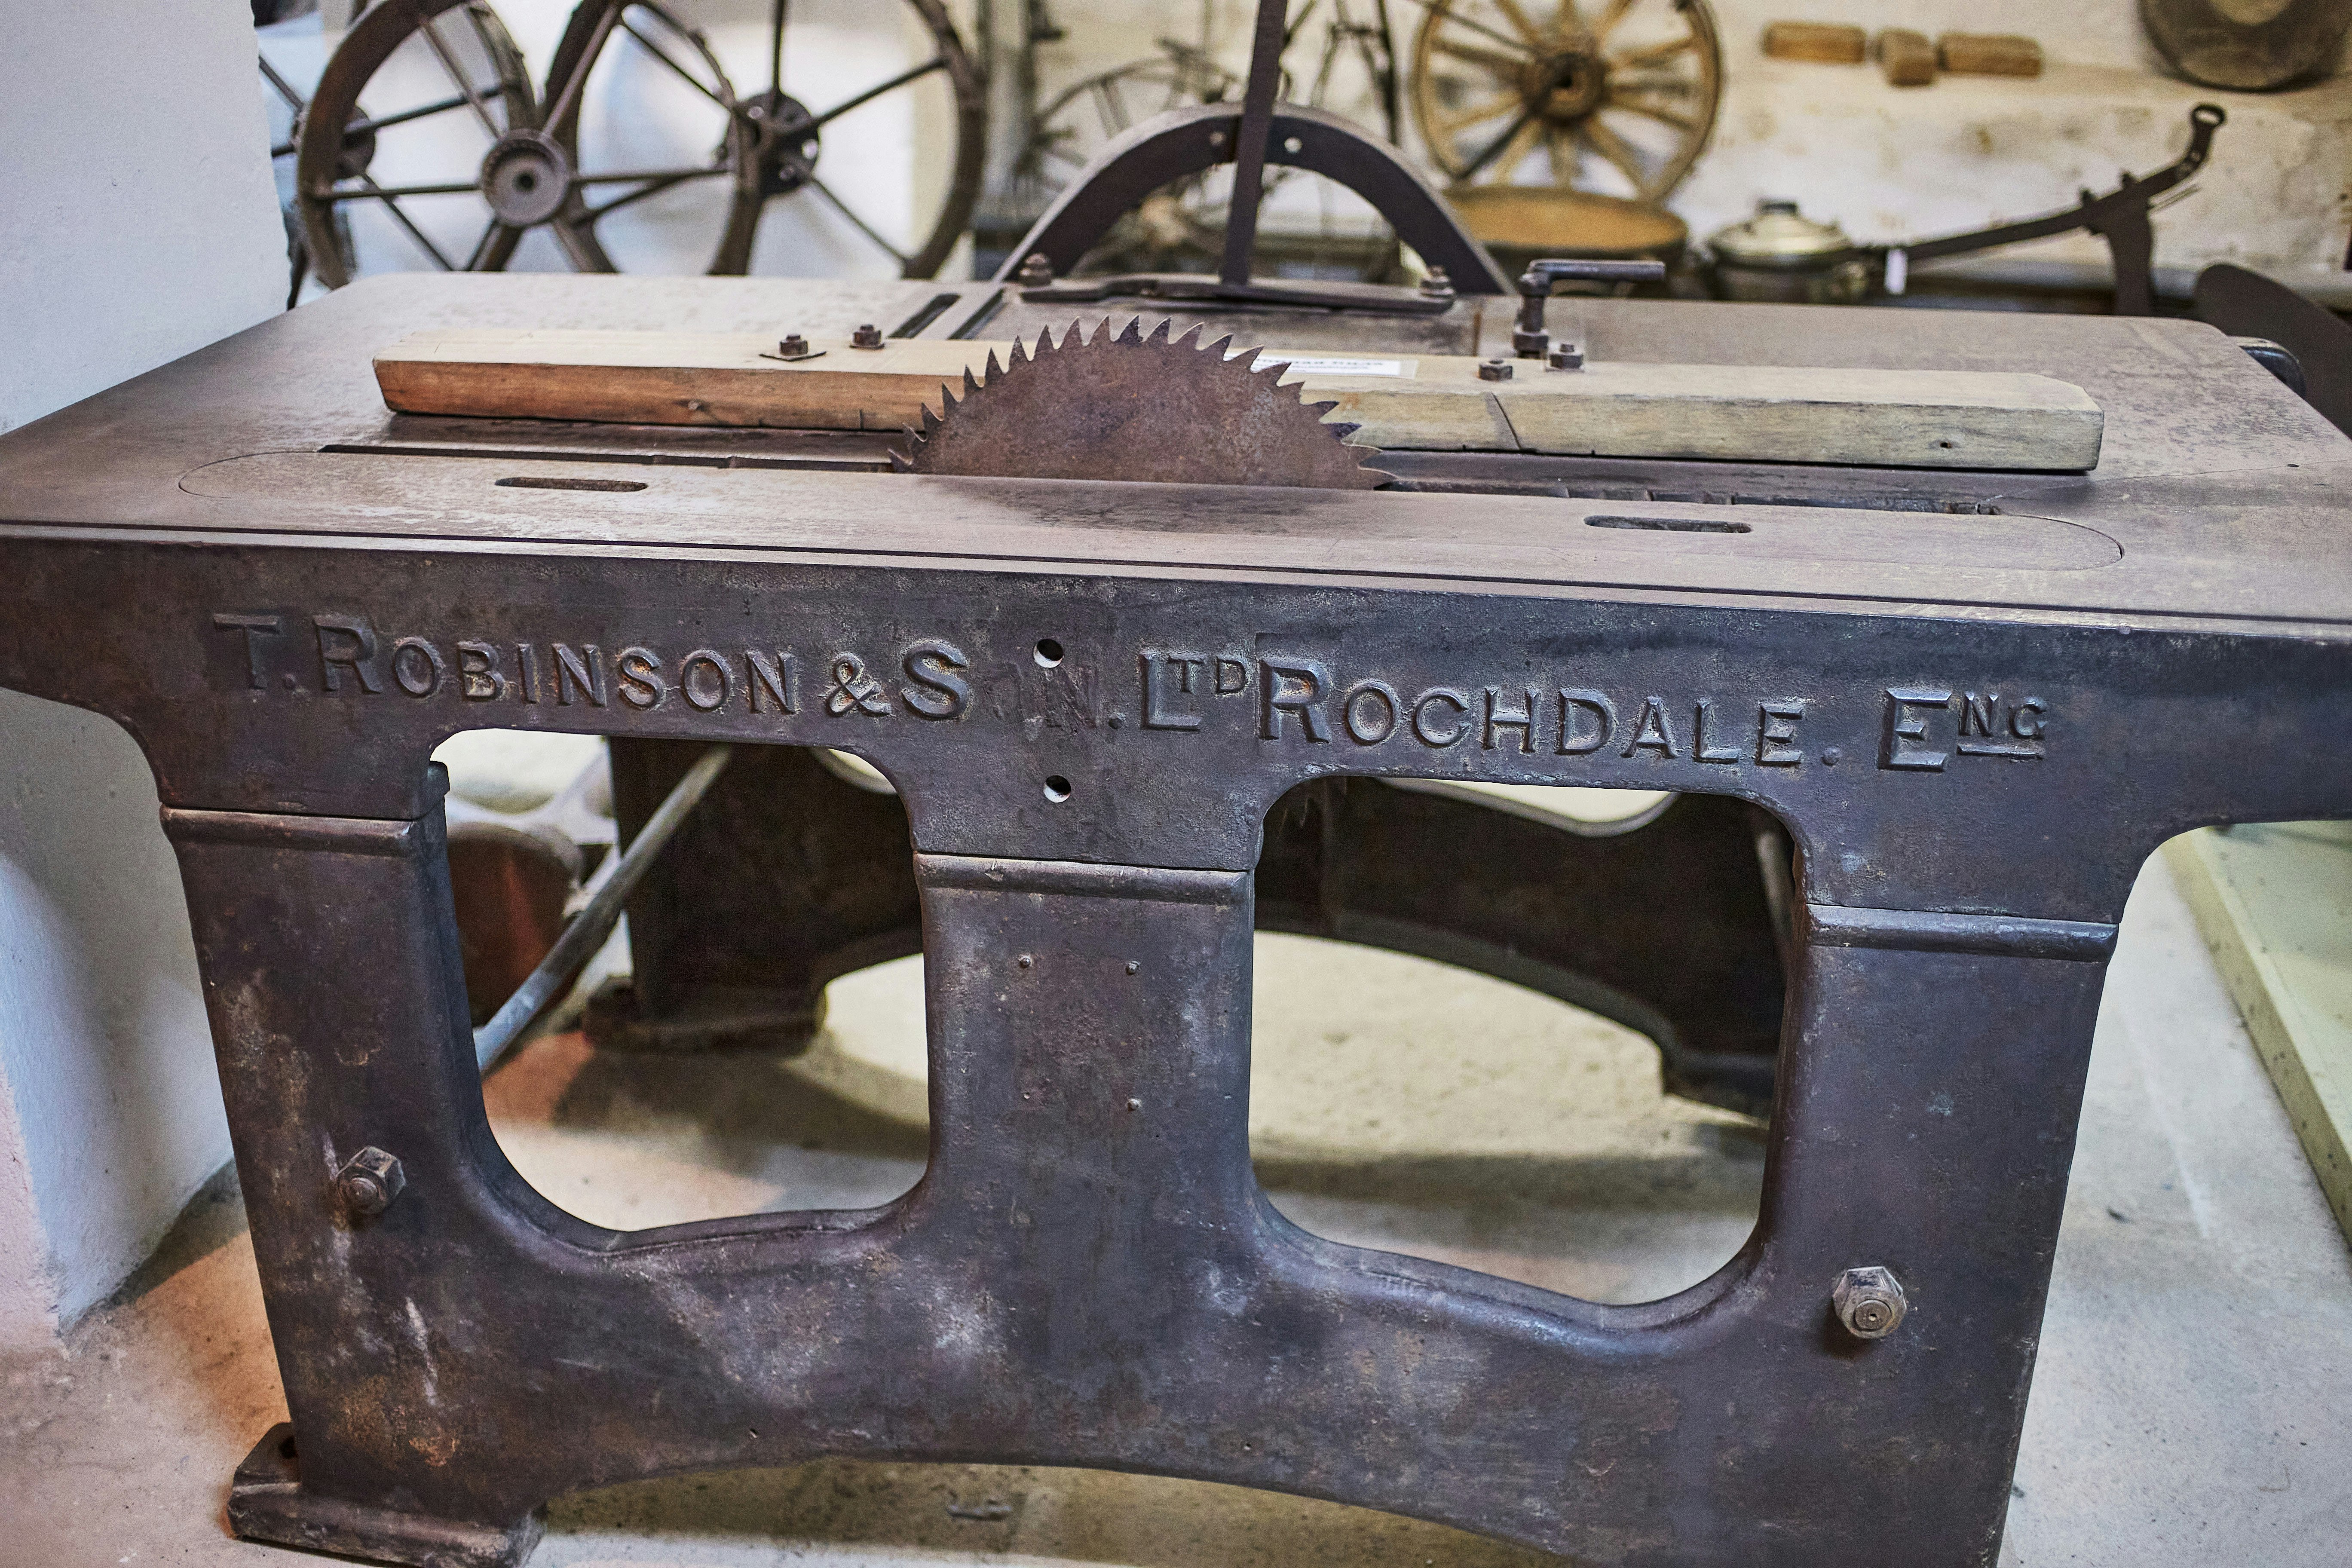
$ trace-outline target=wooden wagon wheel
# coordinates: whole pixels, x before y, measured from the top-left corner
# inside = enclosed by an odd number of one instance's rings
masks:
[[[1657,202],[1680,182],[1706,143],[1717,112],[1722,79],[1721,50],[1715,19],[1703,0],[1559,0],[1548,13],[1544,0],[1413,0],[1425,13],[1414,41],[1411,100],[1413,121],[1433,162],[1457,184],[1548,184]]]

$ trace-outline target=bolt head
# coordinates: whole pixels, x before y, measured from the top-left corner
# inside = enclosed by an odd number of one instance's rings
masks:
[[[883,345],[883,338],[877,324],[867,323],[856,327],[851,342],[854,347],[861,349],[880,349]]]
[[[795,356],[806,354],[808,351],[808,342],[803,334],[793,332],[783,338],[779,344],[779,353],[787,356]]]
[[[383,1213],[405,1187],[404,1174],[399,1159],[371,1144],[358,1152],[338,1172],[334,1185],[338,1195],[346,1207],[355,1214],[371,1216]]]
[[[1024,285],[1037,287],[1052,284],[1055,279],[1053,266],[1044,252],[1033,252],[1023,260],[1016,273],[1016,280]]]
[[[1510,363],[1505,360],[1489,360],[1479,364],[1477,373],[1480,379],[1491,382],[1507,381],[1512,378],[1513,368]]]
[[[1877,1340],[1891,1334],[1905,1318],[1908,1302],[1899,1283],[1890,1270],[1881,1266],[1866,1266],[1844,1270],[1832,1287],[1832,1299],[1833,1310],[1845,1330],[1858,1339]]]

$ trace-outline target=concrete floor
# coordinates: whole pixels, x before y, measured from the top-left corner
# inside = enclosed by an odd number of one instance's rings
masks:
[[[2352,1263],[2162,861],[2144,874],[2111,974],[2002,1563],[2341,1568],[2352,1556]],[[1524,991],[1417,962],[1276,937],[1262,944],[1252,1124],[1263,1177],[1286,1214],[1328,1236],[1432,1256],[1603,1300],[1643,1300],[1699,1279],[1735,1250],[1752,1222],[1761,1144],[1738,1120],[1662,1099],[1649,1047],[1620,1029]],[[652,1482],[558,1501],[532,1567],[774,1563],[1454,1564],[1535,1563],[1529,1552],[1372,1512],[1208,1485],[1079,1471],[842,1463]],[[221,1512],[229,1470],[283,1407],[235,1189],[221,1183],[193,1205],[162,1254],[57,1355],[0,1363],[0,1564],[257,1564],[296,1561],[227,1539]],[[537,1042],[493,1077],[488,1096],[501,1143],[550,1197],[587,1218],[625,1226],[760,1208],[880,1201],[915,1179],[922,1153],[919,973],[906,963],[837,985],[828,1036],[803,1059],[648,1063],[593,1056],[569,1036]]]

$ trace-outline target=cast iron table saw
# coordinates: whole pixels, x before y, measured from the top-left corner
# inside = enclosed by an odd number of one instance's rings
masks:
[[[2200,824],[2352,815],[2352,446],[2219,333],[2187,322],[1589,300],[1576,307],[1594,361],[2041,372],[2084,388],[2106,416],[2100,462],[2085,474],[1388,452],[1385,491],[925,477],[889,472],[890,433],[650,429],[391,416],[370,356],[420,328],[550,326],[845,335],[870,321],[1011,335],[1068,321],[981,286],[482,276],[369,280],[0,438],[0,683],[113,717],[145,748],[184,873],[256,1250],[291,1414],[237,1475],[229,1512],[240,1534],[400,1563],[514,1564],[553,1495],[656,1474],[842,1456],[1092,1466],[1192,1477],[1369,1504],[1612,1564],[1990,1564],[2000,1540],[2105,965],[2134,873],[2162,839]],[[450,907],[436,743],[485,725],[613,735],[625,819],[710,742],[752,743],[703,812],[639,928],[641,1013],[746,986],[790,1015],[829,973],[920,945],[929,998],[932,1151],[920,1184],[877,1211],[766,1214],[625,1234],[572,1218],[516,1175],[487,1127]],[[1251,1175],[1246,1135],[1251,938],[1261,896],[1281,922],[1467,961],[1646,1023],[1686,1092],[1770,1109],[1770,1158],[1754,1239],[1713,1279],[1668,1300],[1611,1306],[1307,1236],[1274,1213]],[[1673,790],[1673,811],[1586,854],[1539,824],[1378,780]],[[1439,319],[1224,321],[1278,342],[1500,353],[1501,301],[1465,300]],[[896,801],[805,763],[813,747],[854,752],[887,775]]]

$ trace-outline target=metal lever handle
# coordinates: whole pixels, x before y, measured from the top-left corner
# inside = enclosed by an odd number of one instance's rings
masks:
[[[1664,264],[1655,260],[1612,260],[1570,258],[1549,258],[1532,261],[1517,281],[1522,302],[1512,336],[1513,352],[1518,358],[1543,359],[1550,342],[1544,323],[1544,304],[1558,281],[1570,279],[1609,282],[1656,282],[1665,279]]]

